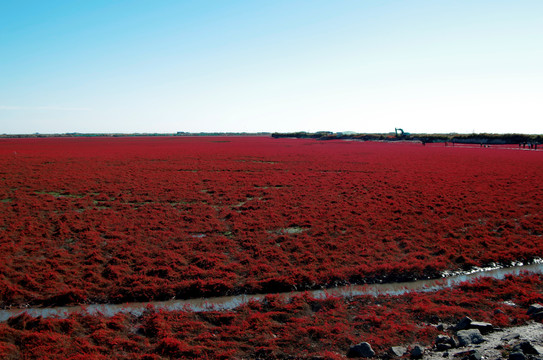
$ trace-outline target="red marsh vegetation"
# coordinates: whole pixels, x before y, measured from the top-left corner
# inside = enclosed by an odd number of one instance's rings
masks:
[[[118,314],[110,318],[96,315],[74,314],[65,319],[53,319],[33,318],[25,314],[10,319],[0,325],[0,358],[5,359],[136,359],[147,360],[196,358],[203,359],[343,359],[351,345],[364,341],[371,343],[378,356],[382,356],[390,346],[419,344],[429,346],[438,334],[444,334],[436,324],[456,324],[464,316],[492,323],[496,328],[522,324],[527,321],[526,308],[534,302],[543,302],[543,277],[539,275],[525,275],[501,280],[485,278],[448,289],[427,293],[411,293],[399,296],[362,296],[349,299],[336,298],[316,299],[302,295],[285,302],[280,296],[269,296],[262,302],[253,302],[230,311],[189,312],[179,311],[165,312],[155,310],[151,307],[140,316]]]
[[[412,144],[253,137],[130,137],[122,138],[72,138],[0,139],[0,307],[160,300],[311,288],[339,284],[399,280],[439,276],[441,271],[467,269],[496,262],[528,261],[543,256],[543,153],[528,151]]]

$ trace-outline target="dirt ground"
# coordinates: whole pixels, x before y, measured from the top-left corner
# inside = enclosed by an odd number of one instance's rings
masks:
[[[539,353],[538,357],[543,359],[543,323],[533,322],[525,325],[508,328],[490,333],[482,336],[486,341],[480,344],[474,345],[470,345],[449,350],[448,352],[439,352],[427,349],[424,354],[423,359],[433,360],[454,359],[460,359],[464,357],[460,354],[470,350],[478,350],[483,359],[495,359],[508,358],[509,350],[516,344],[522,341],[529,341]]]

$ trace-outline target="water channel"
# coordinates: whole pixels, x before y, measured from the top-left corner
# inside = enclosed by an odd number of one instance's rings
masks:
[[[111,317],[118,313],[129,313],[140,316],[150,304],[156,309],[160,309],[168,311],[175,310],[183,310],[197,312],[217,310],[230,310],[252,301],[260,301],[270,294],[244,294],[244,295],[178,300],[116,304],[93,304],[78,306],[72,306],[41,308],[31,308],[0,310],[0,322],[4,322],[11,317],[26,313],[34,318],[40,316],[44,318],[53,317],[65,318],[72,313],[84,312],[90,314],[101,314],[107,317]],[[452,275],[438,279],[404,282],[358,285],[350,285],[319,290],[279,293],[286,300],[305,293],[314,298],[324,298],[328,296],[347,297],[362,295],[399,295],[412,291],[433,291],[451,287],[462,282],[474,280],[481,277],[489,277],[501,279],[508,275],[518,275],[525,272],[543,273],[543,261],[539,259],[532,264],[501,268],[495,268],[477,269],[471,272]]]

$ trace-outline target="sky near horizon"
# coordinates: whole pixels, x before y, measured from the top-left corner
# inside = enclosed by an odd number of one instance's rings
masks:
[[[454,1],[357,1],[353,0],[197,1],[102,0],[82,1],[54,0],[50,1],[0,0],[0,134],[87,132],[262,132],[321,131],[391,132],[397,126],[409,132],[448,133],[543,133],[543,1],[464,0]]]

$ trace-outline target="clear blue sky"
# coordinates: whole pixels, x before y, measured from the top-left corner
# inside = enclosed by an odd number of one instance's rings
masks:
[[[399,126],[408,132],[510,132],[543,133],[543,1],[460,0],[456,1],[347,1],[343,0],[273,1],[150,1],[0,0],[0,133],[235,131],[333,131],[388,132]]]

